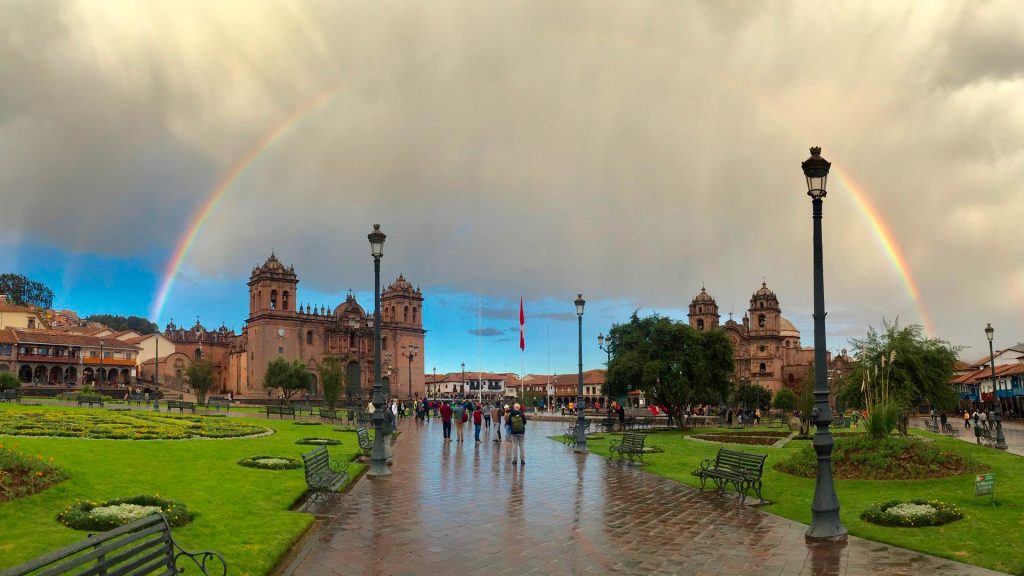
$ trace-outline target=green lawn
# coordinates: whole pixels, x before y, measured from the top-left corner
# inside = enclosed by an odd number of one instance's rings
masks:
[[[1024,524],[1024,458],[921,431],[913,432],[933,438],[945,449],[971,456],[990,467],[996,478],[994,507],[989,497],[973,497],[974,476],[965,475],[935,480],[906,481],[902,480],[876,481],[848,480],[836,481],[836,489],[840,500],[842,521],[852,535],[1014,574],[1024,574],[1024,548],[1020,545]],[[796,477],[773,470],[773,465],[789,451],[798,449],[808,441],[794,440],[782,449],[756,446],[728,445],[734,449],[768,454],[764,476],[763,496],[774,503],[761,509],[803,523],[810,523],[810,505],[814,489],[814,479]],[[964,519],[944,526],[919,528],[897,528],[876,526],[860,520],[859,515],[871,503],[895,499],[936,499],[959,506],[965,515]],[[645,455],[644,470],[699,488],[700,481],[690,473],[705,458],[713,458],[719,447],[724,445],[688,439],[680,432],[657,432],[648,436],[646,444],[661,447],[665,452]],[[617,434],[603,434],[603,439],[587,440],[592,452],[607,456],[609,441],[619,438]],[[695,433],[718,430],[709,428]]]
[[[342,439],[343,445],[327,447],[333,459],[349,460],[359,451],[355,432],[335,432],[335,425],[297,426],[289,419],[244,418],[239,420],[273,429],[276,433],[258,438],[174,440],[102,440],[0,436],[0,443],[24,453],[41,456],[67,471],[70,479],[35,495],[0,504],[0,569],[10,567],[85,537],[86,533],[67,528],[55,521],[58,513],[77,499],[102,500],[145,493],[176,499],[186,504],[195,517],[192,523],[174,530],[174,536],[185,549],[218,551],[226,557],[231,575],[267,575],[313,521],[313,516],[288,510],[306,492],[303,470],[263,470],[238,466],[238,459],[256,455],[279,455],[296,457],[316,447],[293,443],[301,437],[322,437]],[[104,412],[104,409],[83,409],[53,406],[20,406],[2,403],[0,410],[55,410]],[[363,466],[353,463],[348,470],[354,477]]]

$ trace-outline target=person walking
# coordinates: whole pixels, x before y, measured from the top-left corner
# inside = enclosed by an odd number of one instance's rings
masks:
[[[453,412],[452,408],[446,403],[441,403],[440,408],[440,415],[442,420],[443,434],[444,441],[450,441],[451,435]]]
[[[456,433],[456,442],[463,442],[463,426],[467,418],[465,408],[462,403],[456,402],[452,410],[455,423]]]
[[[965,409],[963,416],[964,424],[965,428],[970,428],[970,413],[966,410]]]
[[[511,442],[512,440],[511,422],[509,416],[511,411],[511,407],[506,403],[504,406],[504,414],[506,435],[505,440],[507,442]]]
[[[501,432],[502,426],[502,410],[496,403],[492,408],[492,419],[494,420],[496,435],[494,442],[501,442],[502,436]]]
[[[525,466],[524,437],[527,418],[525,413],[521,408],[520,404],[516,403],[508,415],[509,425],[513,443],[512,454],[512,463],[514,466],[518,462],[520,466]]]
[[[484,425],[485,429],[489,432],[490,428],[492,415],[491,412],[491,407],[488,401],[483,407],[483,415]]]
[[[473,422],[475,437],[475,442],[480,444],[480,434],[482,426],[483,420],[482,407],[476,406],[473,412]]]

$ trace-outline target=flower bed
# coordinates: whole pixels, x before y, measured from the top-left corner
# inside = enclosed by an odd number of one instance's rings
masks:
[[[879,504],[874,504],[864,511],[860,516],[862,520],[883,526],[904,527],[938,526],[964,518],[962,512],[955,506],[935,500],[914,499],[908,501],[894,500]]]
[[[53,460],[44,461],[42,454],[38,454],[34,457],[17,451],[0,444],[0,502],[12,500],[39,492],[66,479],[67,475],[64,471],[50,464]]]
[[[0,411],[0,434],[27,436],[46,436],[100,439],[119,439],[136,440],[159,439],[220,438],[249,436],[268,432],[265,428],[228,419],[213,419],[197,416],[182,416],[138,411],[122,412],[100,411],[71,411],[49,410],[36,412]]]
[[[296,444],[313,445],[340,445],[341,441],[340,440],[324,438],[308,437],[299,439],[295,442]]]
[[[172,526],[182,526],[192,519],[184,504],[157,496],[139,495],[134,497],[113,499],[98,503],[87,501],[77,501],[58,515],[57,520],[70,528],[81,530],[106,531],[145,517],[155,512],[162,512]]]
[[[242,459],[237,463],[242,466],[262,469],[279,470],[300,468],[302,465],[300,461],[294,458],[278,456],[270,456],[262,455]]]
[[[694,438],[713,442],[752,445],[770,446],[779,441],[780,436],[750,433],[706,433],[691,436]]]
[[[903,480],[947,477],[980,471],[985,468],[968,457],[944,450],[933,443],[924,442],[914,437],[890,437],[880,440],[875,440],[862,434],[836,439],[832,456],[833,475],[838,479],[869,479],[882,480],[899,479]],[[815,477],[817,469],[817,456],[811,444],[805,444],[785,459],[776,463],[775,468],[782,472],[809,478]]]
[[[317,426],[322,424],[321,422],[309,421],[296,421],[295,420],[294,425],[303,426]]]

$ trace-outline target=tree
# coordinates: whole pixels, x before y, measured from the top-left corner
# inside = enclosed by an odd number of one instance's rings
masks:
[[[141,334],[146,335],[155,333],[158,329],[158,325],[145,318],[137,316],[127,316],[103,314],[89,316],[83,319],[86,321],[99,323],[115,331],[133,330]]]
[[[264,388],[279,388],[287,401],[297,392],[308,389],[312,376],[303,363],[297,360],[290,362],[282,358],[276,358],[268,363],[264,379]]]
[[[758,384],[753,384],[746,380],[742,380],[734,392],[734,403],[739,404],[747,408],[766,408],[770,406],[773,394],[769,389]]]
[[[634,312],[627,324],[615,324],[609,332],[611,340],[617,342],[614,356],[609,366],[608,383],[612,395],[623,395],[629,387],[643,390],[649,402],[662,407],[674,422],[680,422],[679,417],[688,402],[725,401],[730,386],[729,377],[734,369],[731,343],[722,331],[701,332],[685,324],[656,314],[642,319]]]
[[[0,390],[15,389],[20,388],[20,383],[17,377],[13,373],[4,371],[6,372],[0,372]]]
[[[214,370],[213,363],[208,360],[197,360],[190,365],[186,371],[186,377],[189,384],[196,396],[198,404],[205,404],[207,394],[214,382]]]
[[[53,292],[41,282],[31,280],[23,275],[6,273],[0,275],[0,294],[5,295],[11,303],[18,305],[28,305],[46,309],[52,308]]]
[[[336,357],[325,357],[318,367],[325,402],[329,410],[334,410],[340,395],[341,388],[345,375],[345,371]]]
[[[792,410],[795,408],[797,400],[795,393],[790,388],[782,388],[775,396],[773,405],[776,409],[787,410]]]

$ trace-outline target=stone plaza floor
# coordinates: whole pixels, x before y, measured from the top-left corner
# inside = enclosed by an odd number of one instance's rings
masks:
[[[570,448],[545,437],[563,431],[564,423],[532,422],[527,426],[526,467],[515,467],[510,464],[511,443],[495,443],[487,433],[480,444],[473,443],[470,425],[465,443],[443,443],[440,421],[420,426],[408,420],[400,423],[401,434],[395,444],[392,474],[388,479],[362,478],[351,491],[309,505],[321,520],[300,545],[284,569],[285,576],[317,576],[359,574],[404,574],[511,575],[539,574],[830,575],[978,575],[999,573],[854,537],[843,544],[806,544],[804,525],[745,506],[711,491],[701,491],[595,455],[575,456]]]

